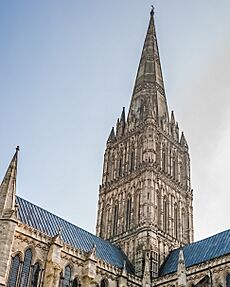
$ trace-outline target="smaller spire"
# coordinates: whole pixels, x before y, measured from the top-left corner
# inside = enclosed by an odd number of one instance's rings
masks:
[[[171,111],[171,122],[174,126],[175,124],[175,120],[174,111]]]
[[[120,119],[120,123],[121,122],[125,123],[125,107],[123,107]]]
[[[16,150],[16,151],[11,161],[4,177],[0,186],[0,195],[1,199],[0,210],[0,216],[9,217],[11,217],[14,213],[15,215],[15,207],[16,187],[17,166],[17,163],[19,147],[17,145]]]
[[[186,148],[187,150],[188,148],[188,144],[185,137],[183,131],[181,134],[180,145]]]
[[[144,285],[142,286],[149,287],[151,286],[151,278],[150,267],[150,263],[149,252],[147,252],[146,251],[145,256],[144,271],[142,283]]]
[[[178,274],[178,286],[181,287],[185,287],[187,286],[186,269],[185,261],[184,256],[182,245],[180,248],[178,262],[178,266],[177,270]]]
[[[127,263],[125,259],[123,263],[122,273],[120,274],[124,277],[127,277]]]
[[[114,127],[112,127],[110,134],[108,138],[107,143],[109,143],[114,142],[116,138],[114,130]]]
[[[95,259],[96,255],[96,244],[93,244],[92,248],[89,252],[88,254],[90,259]]]

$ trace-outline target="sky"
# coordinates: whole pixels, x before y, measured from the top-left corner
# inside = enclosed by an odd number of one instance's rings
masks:
[[[198,240],[229,228],[230,207],[229,163],[230,155],[230,23],[229,17],[230,0],[161,0],[157,1],[139,0],[83,0],[41,0],[37,1],[23,0],[0,1],[0,132],[1,136],[0,155],[0,176],[3,177],[16,146],[20,144],[17,185],[17,194],[22,197],[54,213],[91,232],[95,233],[95,227],[98,193],[98,187],[101,181],[103,155],[107,138],[111,129],[124,106],[128,109],[137,69],[149,19],[150,6],[154,4],[157,35],[169,109],[175,111],[175,116],[189,143],[192,167],[192,185],[194,192],[194,217],[195,239]]]

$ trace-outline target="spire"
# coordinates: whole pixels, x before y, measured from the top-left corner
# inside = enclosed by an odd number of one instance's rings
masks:
[[[142,121],[146,119],[146,115],[149,114],[149,108],[155,116],[155,119],[159,121],[165,115],[168,119],[168,111],[161,68],[160,59],[156,35],[154,20],[154,9],[152,8],[150,15],[150,19],[149,24],[139,65],[136,78],[133,94],[131,101],[128,119],[129,122],[136,121]]]
[[[149,254],[150,253],[146,252],[145,257],[144,271],[143,278],[143,282],[142,280],[143,286],[150,287],[151,285],[151,281],[150,266],[150,261]]]
[[[186,148],[187,150],[188,148],[188,144],[185,137],[183,132],[182,132],[180,141],[180,145]]]
[[[187,286],[186,271],[186,267],[184,257],[183,248],[181,247],[180,249],[178,263],[178,270],[177,268],[178,276],[178,286],[181,287],[185,287]]]
[[[10,217],[14,213],[15,209],[15,205],[16,187],[17,164],[17,163],[19,147],[17,145],[16,151],[11,161],[4,177],[0,186],[0,216],[5,217],[9,216]]]
[[[115,136],[114,127],[112,127],[110,134],[108,138],[107,143],[111,143],[111,142],[115,141],[116,137]]]

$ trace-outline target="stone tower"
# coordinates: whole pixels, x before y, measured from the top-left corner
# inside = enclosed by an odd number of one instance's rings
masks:
[[[146,276],[146,282],[157,276],[159,267],[171,249],[193,241],[193,214],[192,201],[193,197],[190,182],[190,160],[188,146],[184,134],[180,132],[173,112],[169,115],[159,55],[154,20],[154,13],[152,9],[147,33],[141,57],[127,119],[124,108],[117,122],[116,127],[112,129],[108,139],[104,156],[104,162],[102,180],[99,193],[97,224],[97,235],[120,246],[135,266],[136,275]]]

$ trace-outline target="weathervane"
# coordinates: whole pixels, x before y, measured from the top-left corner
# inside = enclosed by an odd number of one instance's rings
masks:
[[[155,9],[154,5],[151,5],[151,15],[154,15],[154,11]]]

